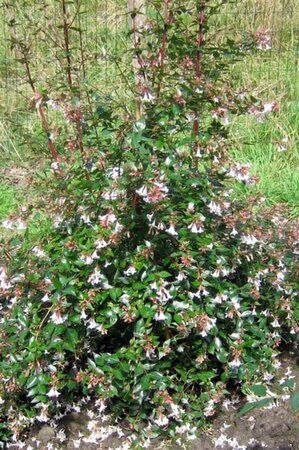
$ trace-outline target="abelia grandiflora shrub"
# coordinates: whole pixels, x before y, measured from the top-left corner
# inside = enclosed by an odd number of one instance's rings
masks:
[[[12,432],[16,440],[23,428],[35,422],[49,422],[51,417],[66,414],[81,395],[98,397],[118,416],[126,416],[136,427],[146,420],[149,434],[162,429],[172,434],[195,435],[194,424],[200,425],[217,411],[231,386],[258,380],[268,381],[278,364],[280,342],[292,340],[298,331],[298,306],[295,257],[298,233],[293,223],[284,218],[279,207],[268,210],[257,206],[258,198],[249,199],[245,206],[232,199],[232,182],[255,183],[247,165],[228,161],[230,114],[250,113],[251,97],[234,91],[227,79],[224,60],[229,47],[231,57],[237,50],[230,44],[220,44],[216,50],[211,40],[203,41],[203,32],[208,33],[207,18],[214,12],[215,2],[192,2],[166,1],[166,19],[153,15],[147,28],[150,46],[137,50],[141,74],[138,78],[142,117],[124,121],[106,105],[98,118],[97,131],[101,146],[91,146],[83,158],[79,143],[74,141],[70,155],[66,154],[52,165],[49,181],[53,188],[53,201],[49,207],[53,221],[53,230],[31,249],[12,248],[10,267],[0,267],[1,319],[0,404],[4,433]],[[61,105],[67,112],[68,122],[82,125],[85,148],[94,141],[94,119],[91,125],[83,105],[76,105],[73,115],[70,105]],[[187,30],[184,24],[191,13],[192,19]],[[162,2],[153,2],[159,11]],[[217,65],[212,65],[217,52]]]

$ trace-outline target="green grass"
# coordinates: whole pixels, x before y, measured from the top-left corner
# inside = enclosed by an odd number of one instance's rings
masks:
[[[266,201],[271,204],[286,202],[292,209],[294,214],[299,215],[299,150],[298,146],[299,128],[299,101],[284,102],[279,113],[269,116],[264,123],[256,123],[255,118],[249,117],[242,120],[236,125],[235,136],[238,143],[232,151],[233,156],[239,161],[244,163],[247,162],[251,163],[252,172],[260,178],[259,183],[247,188],[238,188],[238,193],[245,196],[249,193],[261,193],[266,197]],[[287,137],[289,142],[283,143],[285,151],[279,153],[279,143]]]
[[[273,51],[267,60],[264,56],[247,58],[236,69],[239,86],[246,86],[248,91],[267,102],[277,101],[279,108],[279,113],[270,113],[263,122],[258,123],[254,116],[247,116],[236,119],[233,128],[233,135],[236,143],[231,153],[239,162],[250,162],[254,174],[258,176],[260,180],[258,184],[246,189],[237,188],[237,192],[243,196],[249,193],[255,193],[259,192],[265,196],[268,203],[273,204],[283,202],[287,204],[295,215],[299,215],[299,77],[299,73],[294,56],[288,51],[281,53]],[[279,144],[283,144],[285,151],[279,152]],[[286,138],[288,142],[281,142]]]
[[[8,184],[4,183],[0,183],[0,220],[3,220],[10,213],[16,209],[17,203],[15,196],[14,190]]]

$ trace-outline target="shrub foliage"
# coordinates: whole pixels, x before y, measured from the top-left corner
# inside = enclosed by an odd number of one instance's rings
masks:
[[[1,312],[0,407],[2,439],[19,435],[23,428],[35,422],[45,422],[59,411],[63,412],[83,394],[102,399],[117,416],[127,416],[134,425],[146,421],[154,429],[164,429],[172,433],[194,434],[193,424],[203,425],[206,417],[214,415],[231,385],[240,385],[257,380],[267,380],[277,365],[278,348],[282,340],[287,341],[298,331],[296,319],[295,246],[298,239],[295,229],[278,208],[267,210],[257,205],[258,199],[249,199],[246,205],[233,201],[231,183],[254,183],[248,167],[228,160],[229,124],[232,115],[260,111],[275,112],[275,105],[262,106],[249,92],[235,92],[226,67],[245,51],[243,43],[216,39],[216,31],[208,27],[213,15],[220,12],[225,1],[151,1],[147,19],[133,43],[134,68],[130,82],[136,93],[137,117],[131,111],[116,108],[113,98],[103,98],[94,93],[74,95],[71,86],[66,85],[64,97],[51,98],[42,92],[36,100],[46,109],[55,106],[65,123],[57,158],[44,176],[44,184],[48,186],[48,210],[53,225],[37,246],[11,241],[10,260],[0,271]]]

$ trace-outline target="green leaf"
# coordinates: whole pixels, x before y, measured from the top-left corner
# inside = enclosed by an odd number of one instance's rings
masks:
[[[217,374],[214,373],[216,372],[208,371],[204,371],[197,374],[197,376],[198,380],[202,381],[206,383],[209,380],[215,377]]]
[[[113,394],[111,395],[114,396],[118,397],[119,395],[117,388],[115,386],[111,386],[109,390],[109,393]]]
[[[166,271],[163,271],[159,272],[160,277],[165,278],[171,277],[172,275],[172,274]]]
[[[77,295],[75,290],[73,286],[69,286],[63,290],[63,294],[66,295],[70,295],[76,297],[76,295]]]
[[[249,403],[248,403],[237,413],[237,417],[240,417],[255,409],[264,407],[265,406],[266,406],[272,402],[273,402],[273,398],[269,397],[255,402]]]
[[[38,377],[36,376],[32,376],[34,377],[30,377],[26,386],[27,389],[29,389],[36,385],[38,381]]]
[[[105,359],[106,364],[110,365],[114,365],[119,363],[119,357],[115,355],[107,355]]]
[[[118,288],[114,288],[109,290],[109,294],[113,301],[115,301],[120,297],[122,293],[122,289]]]
[[[147,306],[142,306],[139,310],[142,317],[146,318],[150,318],[154,316],[155,314],[155,313],[151,307]]]
[[[89,358],[88,357],[87,362],[89,367],[93,370],[97,370],[97,367],[95,362]]]
[[[260,384],[255,384],[257,385],[250,386],[250,388],[249,389],[256,395],[260,397],[262,397],[266,395],[266,391],[267,391],[265,386]]]
[[[291,405],[293,412],[297,413],[299,410],[299,390],[298,390],[292,395],[291,400]]]
[[[145,323],[143,319],[139,319],[136,323],[135,328],[135,334],[138,335],[143,335],[145,328]]]
[[[293,388],[295,384],[295,380],[294,379],[291,379],[287,380],[281,384],[280,383],[280,387],[284,388],[285,387],[289,388]]]
[[[68,329],[66,335],[66,339],[71,341],[72,345],[73,344],[77,343],[78,339],[78,332],[74,329]]]

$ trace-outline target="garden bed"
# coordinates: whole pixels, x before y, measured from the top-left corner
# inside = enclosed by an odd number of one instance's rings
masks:
[[[231,449],[236,450],[260,450],[264,449],[275,450],[299,450],[299,428],[298,415],[292,411],[288,393],[284,397],[269,406],[262,409],[255,409],[241,417],[237,417],[237,413],[244,401],[236,396],[225,402],[220,413],[211,423],[211,427],[195,440],[181,443],[173,443],[159,439],[151,442],[148,447],[144,445],[138,448],[165,449],[174,449],[186,448],[193,450]],[[112,425],[109,416],[101,414],[93,402],[76,406],[77,411],[68,414],[56,422],[44,425],[31,431],[27,440],[22,443],[8,445],[8,449],[26,448],[31,449],[43,449],[52,450],[59,449],[71,450],[128,449],[134,436],[129,430],[128,424],[124,421],[117,425]],[[280,360],[281,366],[270,390],[274,392],[281,381],[287,378],[295,380],[295,385],[299,386],[299,354],[297,349],[283,354]]]

